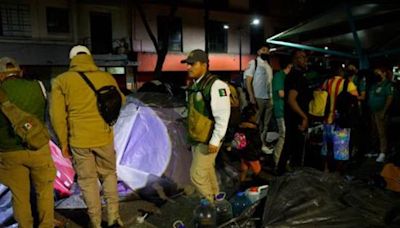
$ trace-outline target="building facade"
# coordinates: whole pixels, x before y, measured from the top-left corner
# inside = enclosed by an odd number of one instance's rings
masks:
[[[66,69],[69,63],[68,54],[70,47],[76,44],[84,44],[90,48],[97,64],[114,75],[122,87],[133,89],[144,81],[152,79],[152,74],[156,64],[157,57],[156,48],[143,21],[137,6],[138,2],[123,0],[112,1],[101,0],[0,0],[0,50],[1,56],[8,56],[16,58],[26,69],[28,74],[44,79],[49,79]],[[164,73],[170,77],[185,77],[185,66],[179,63],[188,51],[195,49],[207,49],[210,55],[210,70],[219,72],[230,77],[237,77],[239,71],[245,69],[248,61],[254,58],[255,51],[264,40],[275,32],[272,20],[261,11],[268,8],[268,1],[257,1],[227,0],[211,1],[205,6],[203,0],[180,0],[176,6],[175,11],[171,14],[172,6],[166,1],[141,1],[142,14],[158,45],[165,41],[165,35],[168,39],[168,53],[162,68]],[[256,17],[260,24],[251,24]]]

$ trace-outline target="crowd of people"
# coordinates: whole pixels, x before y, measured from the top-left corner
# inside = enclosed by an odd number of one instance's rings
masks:
[[[243,89],[237,89],[246,93],[246,99],[242,99],[242,107],[245,118],[248,106],[252,106],[256,111],[257,120],[256,124],[259,129],[261,144],[258,150],[266,154],[270,154],[274,173],[279,175],[295,167],[310,166],[326,172],[337,172],[343,174],[350,160],[357,161],[362,157],[375,157],[377,163],[385,162],[389,153],[394,152],[394,144],[388,141],[389,119],[395,108],[393,102],[396,95],[395,84],[391,69],[386,66],[380,65],[373,66],[370,70],[359,70],[354,63],[332,63],[329,69],[313,69],[308,60],[307,53],[302,50],[293,50],[291,56],[283,55],[277,57],[281,68],[273,74],[269,60],[269,48],[266,44],[259,49],[257,58],[250,61],[248,66],[243,75]],[[280,135],[273,148],[267,140],[268,131],[275,131]],[[316,105],[323,106],[323,115],[316,116],[311,109]],[[242,154],[250,153],[255,149],[251,147],[234,148]],[[321,90],[326,94],[325,103],[319,105]],[[242,155],[242,163],[248,162],[248,157]],[[233,144],[238,145],[239,138],[235,138]],[[242,171],[246,172],[247,168],[242,165]],[[253,169],[254,174],[259,173],[258,169]],[[252,157],[253,162],[260,158]],[[249,143],[258,143],[255,141],[249,140]],[[273,130],[267,128],[272,126]]]
[[[180,62],[186,65],[190,83],[187,90],[187,129],[193,157],[190,172],[191,181],[199,193],[212,203],[219,190],[215,166],[216,157],[221,148],[225,146],[240,155],[240,180],[245,181],[250,170],[256,177],[263,169],[260,157],[262,153],[269,155],[276,174],[283,174],[290,168],[308,165],[318,167],[306,152],[312,130],[317,124],[322,129],[318,138],[322,146],[318,150],[318,156],[323,162],[322,170],[343,172],[346,161],[361,155],[377,156],[376,162],[384,162],[392,148],[387,135],[389,118],[395,93],[389,69],[380,66],[373,68],[371,76],[359,71],[354,64],[332,66],[329,72],[315,82],[309,78],[313,74],[309,66],[306,51],[296,50],[289,56],[279,56],[280,69],[274,74],[270,61],[269,47],[265,45],[258,50],[256,59],[250,61],[243,77],[243,88],[233,91],[231,86],[209,71],[208,54],[200,49],[193,50]],[[113,138],[113,129],[99,112],[97,96],[87,81],[91,82],[95,87],[110,86],[119,87],[110,73],[100,71],[87,47],[79,45],[72,47],[69,55],[70,66],[68,71],[52,79],[50,99],[46,101],[46,93],[37,81],[24,80],[22,70],[14,59],[6,57],[0,59],[1,102],[10,101],[44,122],[47,101],[51,121],[63,155],[73,159],[73,163],[88,211],[91,227],[100,228],[102,223],[101,188],[106,202],[108,227],[123,227],[119,212],[115,152]],[[53,184],[56,173],[48,144],[36,150],[29,149],[23,140],[14,132],[13,125],[4,115],[0,115],[0,181],[11,189],[15,219],[21,227],[32,227],[34,221],[30,205],[31,189],[35,192],[38,215],[37,223],[39,227],[54,227],[54,213]],[[243,90],[240,120],[233,123],[231,116],[232,95]],[[322,116],[314,116],[310,109],[310,102],[315,101],[319,90],[326,93]],[[356,100],[356,116],[346,116],[341,110],[342,103]],[[273,124],[278,134],[277,142],[273,146],[267,138]],[[124,104],[125,98],[118,88],[119,96]],[[365,141],[372,142],[367,148]]]

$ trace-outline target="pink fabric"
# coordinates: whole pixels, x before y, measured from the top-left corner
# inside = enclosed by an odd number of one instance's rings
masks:
[[[57,171],[56,178],[54,184],[54,189],[59,193],[61,197],[67,197],[71,195],[72,194],[70,190],[72,185],[74,181],[74,177],[75,173],[74,169],[72,165],[71,159],[65,158],[62,155],[60,148],[55,144],[51,141],[50,141],[49,145],[50,147],[51,155],[53,159]]]

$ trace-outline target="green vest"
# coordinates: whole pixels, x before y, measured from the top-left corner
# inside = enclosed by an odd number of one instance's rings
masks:
[[[34,115],[44,122],[45,112],[45,107],[46,101],[43,95],[43,93],[38,82],[24,79],[20,78],[11,78],[4,80],[1,86],[7,94],[8,99],[16,105],[21,109],[29,113]],[[25,149],[20,138],[15,134],[12,126],[10,122],[4,114],[0,110],[0,152],[9,151],[21,150]]]
[[[196,118],[192,118],[195,111],[205,117],[211,121],[213,121],[213,118],[210,104],[211,98],[211,87],[214,82],[217,78],[217,77],[208,73],[198,83],[194,83],[190,88],[188,94],[188,134],[189,142],[193,143],[194,142],[201,142],[195,139],[195,137],[190,129],[199,129],[203,127],[203,123]],[[211,138],[211,134],[213,130],[213,125],[212,128],[206,130],[209,131],[204,133],[208,135],[206,142]]]

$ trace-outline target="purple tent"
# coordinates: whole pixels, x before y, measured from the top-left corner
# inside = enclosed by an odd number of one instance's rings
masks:
[[[149,175],[154,175],[160,177],[164,176],[170,179],[176,183],[178,187],[182,187],[190,183],[189,171],[191,160],[191,154],[188,146],[186,142],[186,133],[182,113],[185,109],[184,103],[180,102],[166,94],[150,93],[139,93],[134,96],[128,96],[126,105],[122,110],[119,118],[114,128],[115,134],[115,146],[117,153],[117,171],[119,179],[132,189],[137,189],[143,187],[147,184]]]

